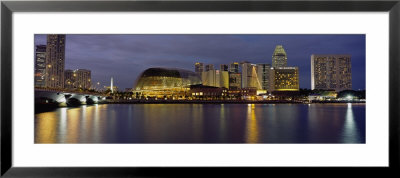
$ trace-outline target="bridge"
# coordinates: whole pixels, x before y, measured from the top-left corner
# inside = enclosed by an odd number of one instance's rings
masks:
[[[84,91],[68,90],[53,89],[41,88],[35,88],[35,103],[38,104],[55,104],[61,106],[74,106],[88,104],[95,104],[105,102],[108,95],[100,93]]]

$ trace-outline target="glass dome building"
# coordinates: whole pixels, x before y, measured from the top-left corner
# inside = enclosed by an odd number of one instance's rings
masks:
[[[160,98],[177,99],[184,98],[188,94],[187,92],[190,88],[191,85],[197,85],[202,83],[200,77],[194,72],[186,70],[181,69],[161,68],[149,68],[143,72],[138,78],[134,86],[133,91],[137,98],[149,98]]]

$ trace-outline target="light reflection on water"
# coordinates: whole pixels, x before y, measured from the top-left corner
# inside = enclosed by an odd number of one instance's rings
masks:
[[[365,104],[313,104],[309,105],[295,104],[251,104],[247,105],[239,104],[138,104],[134,105],[122,104],[104,105],[83,106],[76,108],[60,108],[51,112],[40,113],[35,115],[35,143],[365,143]]]

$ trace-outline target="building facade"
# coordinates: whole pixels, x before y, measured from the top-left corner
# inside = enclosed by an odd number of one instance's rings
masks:
[[[312,54],[311,57],[311,86],[312,90],[316,89],[340,91],[345,90],[351,90],[352,88],[351,59],[351,55],[320,55]]]
[[[195,65],[195,71],[200,77],[201,75],[201,73],[204,72],[204,64],[199,62],[196,62]]]
[[[221,64],[220,67],[220,71],[229,71],[228,68],[229,70],[228,65],[225,64]]]
[[[45,72],[46,70],[45,81],[45,87],[52,88],[64,88],[64,77],[65,55],[65,44],[66,40],[65,35],[47,35],[46,59],[46,67]]]
[[[271,69],[270,76],[271,85],[270,88],[271,91],[298,91],[299,89],[299,78],[298,67],[279,67]]]
[[[286,67],[287,65],[287,55],[282,45],[277,45],[273,53],[272,60],[272,67]]]
[[[91,87],[91,71],[86,69],[81,69],[71,70],[67,69],[64,73],[64,80],[65,82],[64,87],[68,89],[90,89]]]
[[[67,89],[75,89],[75,81],[76,73],[74,76],[74,71],[69,69],[67,69],[66,71],[65,69],[64,76],[64,87]]]
[[[213,64],[209,64],[205,66],[205,71],[215,70],[214,67],[214,65]]]
[[[46,45],[37,45],[35,51],[35,79],[34,83],[35,87],[45,87],[45,80],[46,72],[45,74],[46,66]]]
[[[238,62],[234,62],[230,64],[229,67],[229,72],[234,73],[240,73],[239,64]]]
[[[257,66],[246,61],[241,63],[242,74],[241,83],[241,88],[260,88],[261,86],[259,80],[258,82],[257,73]]]
[[[240,89],[241,87],[241,73],[238,72],[238,73],[229,72],[229,89]]]
[[[76,87],[80,89],[90,89],[91,87],[91,71],[86,69],[76,69],[78,70],[74,70],[74,74],[76,74],[75,83],[76,83]]]
[[[257,64],[257,79],[259,80],[260,86],[258,89],[261,89],[269,91],[270,89],[270,79],[271,65],[269,64]]]

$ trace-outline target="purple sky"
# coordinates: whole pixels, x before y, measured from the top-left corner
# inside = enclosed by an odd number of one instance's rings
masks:
[[[299,66],[300,88],[311,88],[311,54],[350,54],[352,58],[352,79],[353,89],[365,89],[365,35],[276,35],[211,35],[207,34],[201,35],[116,35],[112,34],[106,35],[80,35],[72,34],[66,36],[66,57],[65,64],[66,69],[88,69],[92,71],[92,82],[100,82],[101,87],[110,85],[110,78],[114,77],[114,85],[118,86],[121,91],[127,88],[132,88],[139,74],[146,69],[152,67],[169,67],[180,68],[194,71],[194,62],[201,62],[208,64],[213,64],[218,70],[220,64],[227,64],[234,62],[248,61],[254,63],[272,63],[272,55],[276,45],[283,45],[288,57],[288,66]],[[46,35],[35,35],[35,45],[46,44]]]

